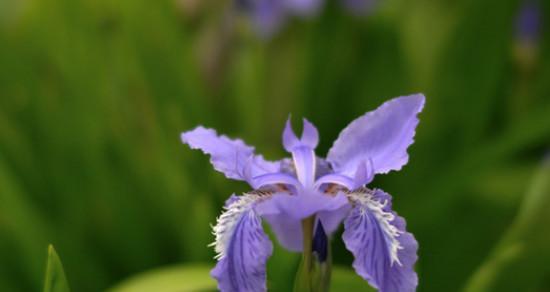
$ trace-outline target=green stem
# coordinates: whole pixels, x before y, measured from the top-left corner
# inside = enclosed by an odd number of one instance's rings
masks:
[[[302,219],[303,242],[303,248],[302,259],[299,266],[296,276],[294,288],[294,292],[313,292],[311,280],[311,275],[313,259],[312,252],[313,229],[315,220],[315,216],[311,216],[303,220]]]

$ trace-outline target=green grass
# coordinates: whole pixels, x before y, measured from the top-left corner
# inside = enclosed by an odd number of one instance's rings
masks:
[[[391,97],[418,92],[426,93],[427,101],[408,164],[401,172],[379,177],[372,183],[394,195],[395,209],[408,220],[408,227],[420,241],[419,291],[453,291],[462,289],[512,224],[531,178],[550,144],[550,22],[545,22],[535,62],[525,66],[525,57],[515,55],[514,23],[519,1],[386,0],[377,12],[365,17],[352,17],[332,1],[319,16],[309,20],[294,19],[272,40],[263,41],[253,35],[243,15],[228,19],[228,7],[216,1],[200,1],[197,11],[181,10],[178,1],[7,0],[0,2],[0,291],[38,291],[42,288],[47,244],[53,242],[61,257],[73,291],[101,291],[134,274],[167,265],[197,263],[214,264],[210,228],[229,194],[246,190],[245,184],[229,181],[211,169],[207,158],[179,143],[180,132],[202,124],[234,137],[241,137],[271,160],[285,155],[280,144],[281,130],[290,112],[296,120],[304,115],[318,126],[322,139],[317,153],[323,156],[340,130],[353,119]],[[270,263],[269,283],[278,291],[289,291],[299,256],[277,249]],[[350,266],[351,258],[336,234],[333,241],[336,264]],[[531,291],[544,291],[550,287],[545,270]],[[549,238],[549,226],[541,225],[538,235]],[[543,11],[550,16],[550,5],[543,3]],[[528,269],[539,268],[537,258]]]

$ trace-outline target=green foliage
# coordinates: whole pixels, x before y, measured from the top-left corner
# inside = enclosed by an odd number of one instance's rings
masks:
[[[216,291],[216,284],[209,274],[211,267],[200,265],[180,265],[176,266],[155,269],[132,277],[128,279],[108,290],[110,292],[146,292],[150,291],[165,292],[175,292],[180,291],[197,292]]]
[[[550,221],[550,174],[550,161],[545,161],[532,182],[518,213],[514,221],[489,257],[480,267],[467,284],[465,291],[470,292],[501,291],[540,291],[544,286],[544,282],[550,270],[547,264],[547,260],[550,255],[550,238],[541,232]]]
[[[377,290],[371,287],[359,276],[350,268],[338,266],[333,268],[332,280],[331,285],[331,291],[346,291],[369,292],[373,292]]]
[[[70,290],[64,271],[62,264],[53,246],[49,244],[48,249],[48,257],[43,292],[70,292]]]
[[[352,16],[332,0],[319,16],[306,20],[294,19],[270,41],[257,38],[226,1],[169,0],[143,1],[3,0],[0,5],[0,291],[40,291],[43,278],[44,247],[51,241],[63,252],[63,260],[74,291],[102,291],[128,276],[157,267],[200,262],[213,266],[210,227],[230,194],[248,190],[244,183],[232,182],[211,169],[206,157],[181,145],[178,133],[202,124],[233,137],[241,137],[269,159],[284,157],[279,135],[290,112],[295,119],[307,117],[318,126],[322,138],[317,153],[323,156],[340,130],[351,120],[392,97],[422,91],[428,97],[407,166],[400,172],[377,177],[372,185],[393,194],[395,210],[407,219],[408,227],[420,243],[419,260],[420,291],[457,291],[466,285],[474,271],[483,271],[493,261],[509,261],[490,276],[497,290],[533,282],[533,289],[548,290],[550,272],[544,267],[550,256],[543,247],[550,239],[549,225],[525,219],[545,213],[538,208],[525,207],[532,193],[524,196],[532,172],[550,146],[550,21],[544,21],[538,48],[529,56],[519,50],[514,28],[520,0],[416,0],[382,0],[377,10],[365,16]],[[274,255],[268,263],[268,286],[271,291],[291,291],[300,256],[275,245]],[[331,241],[335,265],[350,267],[352,259],[336,233]],[[337,285],[340,272],[334,271],[333,288],[337,291],[359,291]],[[550,4],[540,0],[544,15],[550,15]]]

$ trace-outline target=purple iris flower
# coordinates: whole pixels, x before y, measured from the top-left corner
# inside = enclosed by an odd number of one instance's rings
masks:
[[[256,29],[260,35],[267,38],[273,35],[285,22],[289,16],[309,17],[318,13],[325,1],[326,0],[235,0],[238,8],[239,8],[251,15],[252,20]],[[377,0],[342,0],[342,4],[351,12],[359,14],[372,10]]]
[[[282,136],[284,149],[291,154],[291,158],[273,162],[267,161],[260,155],[255,155],[253,147],[245,145],[241,139],[233,140],[200,126],[181,135],[183,142],[210,155],[213,167],[229,178],[248,182],[254,190],[239,196],[233,195],[226,201],[225,209],[214,228],[216,240],[213,244],[217,253],[218,262],[211,274],[218,282],[220,291],[266,291],[266,262],[272,253],[272,244],[262,228],[262,218],[269,223],[281,245],[292,251],[302,251],[303,239],[302,220],[315,217],[315,238],[331,236],[343,220],[345,230],[343,234],[344,243],[354,256],[353,266],[358,274],[380,291],[415,291],[418,280],[413,267],[416,261],[418,244],[412,234],[405,230],[405,220],[391,210],[391,196],[380,189],[372,189],[365,187],[377,175],[400,169],[408,162],[407,147],[412,144],[418,122],[417,114],[421,112],[426,98],[421,94],[396,98],[385,103],[375,110],[367,113],[349,124],[340,134],[325,159],[317,157],[314,152],[319,140],[318,132],[311,122],[304,119],[302,137],[296,136],[288,120]],[[327,255],[322,252],[328,243],[315,239],[313,249],[321,252],[321,259]]]
[[[541,20],[540,5],[537,0],[526,0],[522,3],[520,11],[517,17],[516,24],[516,35],[520,42],[532,44],[532,43],[536,43],[540,35]]]

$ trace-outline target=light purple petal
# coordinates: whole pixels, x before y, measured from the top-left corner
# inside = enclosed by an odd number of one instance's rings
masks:
[[[273,34],[279,30],[285,21],[286,17],[286,10],[284,6],[280,0],[258,0],[254,2],[251,13],[257,30],[260,35],[265,38],[270,38]]]
[[[343,175],[335,174],[327,174],[317,179],[314,186],[315,188],[319,188],[323,185],[326,184],[336,184],[345,187],[350,190],[355,188],[355,184],[354,180],[349,177]]]
[[[315,180],[316,162],[316,157],[314,151],[310,148],[306,146],[301,146],[293,148],[292,154],[294,165],[296,173],[298,179],[304,187],[308,187],[312,186]]]
[[[291,153],[295,148],[305,146],[311,149],[315,149],[319,141],[319,137],[318,132],[314,125],[306,119],[303,119],[303,129],[302,134],[300,138],[298,138],[294,131],[293,131],[290,118],[288,118],[284,129],[282,138],[284,149]]]
[[[418,245],[412,234],[405,231],[405,220],[391,210],[391,197],[381,190],[369,191],[353,193],[349,196],[355,202],[355,207],[351,210],[350,214],[344,221],[345,231],[343,235],[343,239],[347,249],[351,251],[355,258],[353,266],[359,275],[368,281],[370,285],[382,292],[402,292],[415,291],[418,281],[417,275],[414,270],[414,265],[417,259],[417,254]]]
[[[327,234],[329,235],[336,231],[339,227],[341,223],[347,216],[351,208],[350,204],[346,204],[335,210],[325,211],[321,211],[317,213],[317,217],[322,223]]]
[[[319,142],[319,136],[318,131],[314,125],[306,119],[304,117],[303,122],[303,129],[302,133],[301,142],[311,148],[314,149],[316,148]]]
[[[282,138],[284,147],[287,151],[292,153],[295,172],[300,182],[306,187],[312,186],[315,179],[315,175],[317,158],[313,150],[317,145],[319,140],[318,131],[310,122],[303,118],[303,130],[300,140],[296,135],[292,128],[289,117],[284,130]]]
[[[413,95],[396,98],[385,103],[375,110],[366,114],[350,123],[340,134],[327,155],[327,161],[332,165],[334,172],[353,177],[360,162],[371,159],[375,173],[386,173],[392,170],[398,170],[408,162],[407,147],[412,144],[418,120],[417,115],[423,109],[425,98],[421,93]]]
[[[253,206],[260,197],[253,195],[238,196],[239,200],[232,199],[232,201],[219,219],[214,231],[216,235],[216,249],[219,253],[219,260],[215,268],[211,271],[211,275],[218,281],[218,288],[222,291],[266,291],[266,262],[272,253],[272,245],[262,228],[261,219],[254,210]]]
[[[318,12],[320,8],[324,1],[325,0],[279,0],[284,3],[286,8],[293,13],[304,16],[309,16],[314,14]]]
[[[269,173],[252,178],[251,182],[251,186],[255,189],[259,189],[265,186],[271,185],[282,184],[289,185],[293,187],[297,190],[301,189],[301,185],[298,180],[294,177],[288,174],[284,173]]]
[[[183,143],[187,144],[193,149],[199,149],[211,156],[210,160],[215,169],[225,174],[227,178],[239,180],[247,180],[249,176],[257,176],[267,173],[280,171],[280,162],[271,162],[264,160],[261,155],[254,155],[254,148],[245,144],[242,140],[238,139],[232,140],[225,136],[218,136],[215,130],[206,128],[199,126],[193,130],[182,133],[181,138]]]
[[[331,212],[339,210],[347,205],[348,201],[345,195],[339,194],[333,197],[314,191],[306,191],[297,195],[291,195],[283,193],[274,194],[270,199],[262,202],[257,205],[256,209],[259,214],[270,223],[280,243],[286,248],[293,251],[302,251],[302,241],[301,220],[315,214],[323,212]],[[326,216],[327,222],[322,223],[330,226],[332,232],[335,228],[333,222],[339,220]]]
[[[367,160],[369,161],[363,161],[358,164],[356,172],[354,178],[354,188],[358,188],[369,183],[373,180],[374,176],[374,168],[373,164],[372,159]]]

